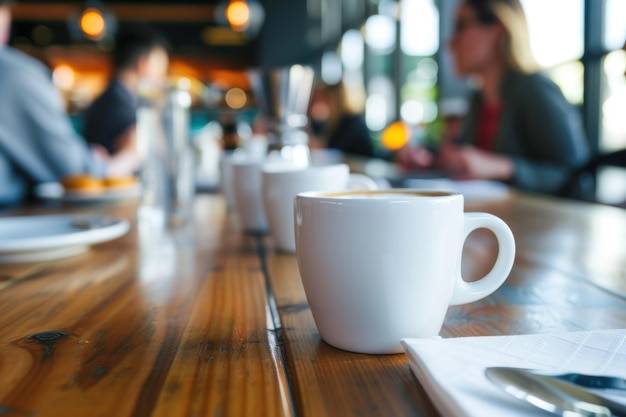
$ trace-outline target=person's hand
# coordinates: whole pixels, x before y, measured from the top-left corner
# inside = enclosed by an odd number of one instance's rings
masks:
[[[90,144],[89,146],[91,154],[95,157],[94,158],[103,163],[108,163],[111,157],[107,149],[101,145],[99,144]]]
[[[410,145],[407,145],[397,151],[396,156],[396,160],[403,168],[410,169],[424,169],[432,166],[434,158],[431,152],[422,147],[414,147]]]
[[[138,154],[135,152],[123,151],[117,153],[109,159],[106,171],[106,176],[113,177],[134,175],[140,166],[140,160]]]
[[[131,125],[115,139],[115,152],[111,155],[107,165],[107,176],[126,176],[133,175],[139,168],[141,164],[141,159],[139,153],[137,141],[136,127],[135,125]]]
[[[476,179],[497,180],[508,180],[514,175],[514,166],[511,160],[507,157],[478,149],[472,146],[453,146],[452,145],[442,147],[439,154],[438,164],[454,178],[464,180]]]
[[[309,138],[308,143],[309,149],[314,150],[325,149],[326,147],[324,142],[318,138],[312,135],[309,135]]]
[[[95,159],[105,167],[104,175],[108,177],[125,176],[133,175],[139,168],[140,164],[139,156],[137,152],[134,148],[130,147],[122,149],[112,156],[105,147],[98,144],[90,144],[90,150]]]
[[[90,150],[95,159],[106,168],[104,174],[107,177],[128,176],[133,174],[139,168],[140,162],[137,153],[129,150],[123,150],[113,155],[109,154],[108,150],[99,144],[90,144]]]

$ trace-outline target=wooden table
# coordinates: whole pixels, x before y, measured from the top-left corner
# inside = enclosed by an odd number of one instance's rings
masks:
[[[88,253],[71,258],[34,264],[0,265],[0,416],[217,416],[434,416],[438,414],[409,369],[405,355],[363,355],[338,350],[321,341],[305,299],[294,255],[274,253],[270,237],[242,235],[236,214],[227,212],[221,195],[198,195],[194,209],[194,221],[160,238],[136,220],[136,202],[90,207],[43,208],[2,213],[6,215],[53,212],[85,212],[104,213],[133,220],[133,230],[120,239],[94,246]],[[489,202],[466,202],[467,210],[492,212],[505,220],[513,230],[519,248],[514,269],[504,286],[483,301],[450,308],[441,334],[445,337],[536,333],[625,327],[626,319],[626,237],[626,210],[513,193],[510,198]],[[494,240],[488,231],[472,233],[464,251],[463,271],[469,280],[482,274],[493,260]]]

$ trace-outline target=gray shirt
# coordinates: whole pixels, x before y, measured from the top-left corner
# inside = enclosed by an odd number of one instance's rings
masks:
[[[589,146],[578,110],[567,101],[556,84],[540,73],[530,74],[511,72],[506,76],[502,86],[502,111],[494,146],[494,151],[512,158],[515,168],[515,175],[511,182],[515,186],[530,191],[548,193],[555,193],[563,184],[572,170],[586,161],[590,154]],[[463,139],[464,143],[475,143],[477,123],[482,101],[480,96],[477,92],[472,100]]]
[[[32,185],[44,182],[58,181],[66,175],[80,173],[91,173],[95,175],[102,175],[104,171],[103,163],[94,158],[84,140],[77,135],[65,110],[61,97],[50,80],[49,71],[38,61],[10,47],[0,48],[0,204],[16,203],[23,199]]]

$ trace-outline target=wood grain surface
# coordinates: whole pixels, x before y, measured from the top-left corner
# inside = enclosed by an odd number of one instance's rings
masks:
[[[447,337],[540,333],[626,327],[625,273],[626,246],[613,243],[626,241],[626,210],[513,193],[509,198],[494,201],[466,203],[466,211],[483,211],[498,215],[510,225],[516,238],[517,254],[513,270],[505,284],[491,296],[472,304],[450,307],[441,335]],[[302,416],[434,416],[438,415],[411,372],[405,355],[367,355],[345,352],[327,345],[320,339],[301,284],[295,256],[268,251],[269,273],[282,320],[287,362],[293,381],[297,410]],[[470,235],[464,248],[462,268],[464,277],[470,281],[482,277],[493,266],[497,245],[491,232],[479,230]],[[599,233],[610,225],[613,232],[603,238]]]
[[[199,196],[196,206],[197,221],[159,239],[154,230],[140,230],[136,223],[131,233],[117,240],[95,246],[86,254],[62,260],[31,264],[0,266],[3,288],[0,294],[0,414],[15,416],[291,416],[293,411],[285,370],[272,322],[268,320],[268,305],[264,275],[260,272],[255,240],[243,237],[228,219],[222,199],[215,196]],[[124,216],[134,221],[133,205],[125,207],[104,207],[105,213]]]
[[[409,368],[405,355],[368,355],[346,352],[329,346],[320,339],[301,284],[295,255],[274,252],[270,236],[253,236],[242,234],[236,214],[227,211],[221,195],[198,195],[192,223],[164,235],[137,220],[135,202],[94,206],[36,206],[0,212],[3,216],[45,213],[97,213],[126,218],[134,223],[131,232],[121,238],[92,247],[89,252],[71,258],[38,263],[0,265],[0,414],[10,416],[297,416],[301,417],[348,416],[438,416],[437,412]],[[441,335],[445,337],[536,333],[626,327],[626,210],[515,193],[508,198],[494,201],[466,203],[467,211],[486,211],[501,217],[511,226],[518,246],[514,268],[507,282],[497,292],[478,302],[449,308]],[[464,248],[463,273],[467,281],[479,278],[492,266],[496,245],[491,233],[481,230],[471,234]]]

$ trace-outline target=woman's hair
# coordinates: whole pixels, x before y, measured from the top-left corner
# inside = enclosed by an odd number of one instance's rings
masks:
[[[484,24],[491,24],[500,22],[505,29],[506,35],[502,47],[504,51],[506,61],[511,68],[526,73],[536,72],[540,67],[533,54],[530,42],[529,32],[525,13],[519,0],[465,0],[464,3],[474,9],[478,21]]]

